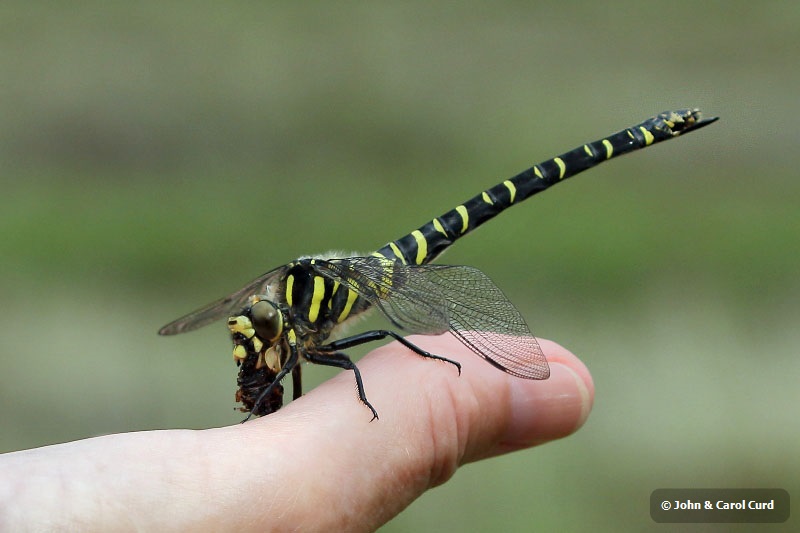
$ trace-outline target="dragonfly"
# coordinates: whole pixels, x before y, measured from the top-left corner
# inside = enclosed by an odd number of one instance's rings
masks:
[[[301,362],[308,362],[353,371],[359,401],[370,410],[374,421],[379,413],[367,399],[361,373],[344,350],[390,337],[421,357],[450,363],[461,373],[459,362],[421,349],[400,334],[438,335],[449,331],[469,349],[499,370],[522,379],[543,380],[550,376],[547,359],[523,317],[497,285],[479,269],[462,265],[430,264],[454,242],[512,206],[564,180],[608,160],[696,130],[715,122],[718,117],[704,118],[698,108],[665,112],[597,141],[591,142],[538,164],[482,192],[405,235],[368,254],[350,256],[331,254],[301,257],[260,276],[238,290],[160,328],[160,335],[173,335],[193,331],[225,317],[233,344],[233,357],[239,367],[236,400],[249,417],[271,414],[282,407],[284,390],[281,381],[291,373],[294,400],[302,395]],[[371,330],[339,338],[343,329],[367,311],[376,310],[391,323],[392,328]]]

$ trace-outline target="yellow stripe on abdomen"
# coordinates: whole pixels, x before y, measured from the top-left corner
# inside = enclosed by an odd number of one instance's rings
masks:
[[[468,229],[469,217],[468,211],[464,205],[458,205],[455,209],[462,219],[462,227],[460,231],[461,234],[465,233]]]
[[[405,258],[404,257],[398,246],[394,242],[390,242],[389,245],[391,249],[395,255],[401,262],[401,263],[406,264]]]
[[[415,259],[415,263],[419,265],[423,263],[427,255],[427,241],[422,233],[418,230],[414,230],[411,234],[415,239],[417,244],[417,254]]]
[[[514,201],[516,193],[516,188],[514,184],[509,180],[507,180],[502,183],[506,186],[507,190],[508,189],[510,197],[509,202],[511,205]]]
[[[432,223],[435,229],[446,237],[448,237],[447,233],[438,218],[433,218]]]
[[[564,162],[560,157],[557,157],[552,160],[555,162],[559,169],[559,179],[563,178],[565,174],[566,166]]]
[[[653,143],[654,139],[654,137],[652,133],[645,128],[640,126],[640,130],[643,135],[645,139],[645,145],[648,146]]]
[[[612,157],[613,153],[613,146],[609,140],[605,139],[602,142],[606,150],[606,159],[608,159]]]

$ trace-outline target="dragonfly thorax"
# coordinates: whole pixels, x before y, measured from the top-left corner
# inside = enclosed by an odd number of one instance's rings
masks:
[[[311,258],[303,258],[292,264],[285,274],[282,293],[288,307],[289,322],[299,339],[319,343],[324,342],[338,325],[367,309],[370,305],[353,290],[328,275],[321,274],[319,260]]]

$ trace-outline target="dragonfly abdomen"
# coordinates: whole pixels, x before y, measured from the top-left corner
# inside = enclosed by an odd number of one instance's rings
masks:
[[[424,264],[433,260],[460,237],[470,232],[506,209],[568,178],[608,160],[696,129],[712,122],[717,119],[701,120],[699,110],[691,109],[662,113],[641,123],[599,140],[583,145],[551,159],[542,162],[482,192],[440,216],[435,218],[408,234],[380,248],[374,255],[398,260],[406,264]]]

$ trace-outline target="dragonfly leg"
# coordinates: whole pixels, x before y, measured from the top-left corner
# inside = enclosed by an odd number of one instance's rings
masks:
[[[373,417],[371,421],[379,418],[377,412],[367,399],[364,389],[363,383],[360,372],[354,363],[350,360],[348,356],[342,353],[333,351],[326,352],[309,352],[305,353],[305,358],[310,362],[323,365],[336,367],[348,370],[352,370],[354,373],[357,387],[357,391],[360,401],[371,410]]]
[[[295,400],[302,396],[302,377],[301,373],[302,367],[299,365],[295,365],[292,371],[293,397],[293,400]]]
[[[442,356],[436,355],[421,349],[397,333],[389,330],[372,330],[337,340],[325,345],[317,347],[317,350],[321,352],[332,352],[375,341],[381,340],[389,337],[393,338],[415,353],[423,357],[443,361],[452,364],[458,369],[459,375],[461,374],[461,367],[460,363]]]

